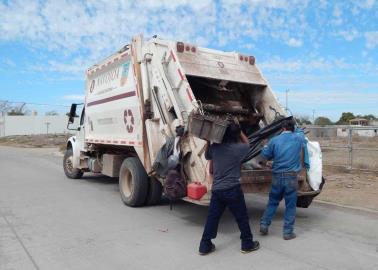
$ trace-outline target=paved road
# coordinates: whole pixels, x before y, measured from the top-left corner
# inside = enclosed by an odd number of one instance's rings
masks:
[[[299,209],[297,220],[297,239],[285,242],[281,237],[282,208],[278,213],[271,228],[271,234],[266,237],[256,236],[262,247],[258,252],[245,255],[239,252],[238,230],[229,212],[222,219],[218,236],[215,242],[218,250],[211,255],[203,257],[197,255],[197,247],[207,212],[207,208],[182,202],[176,205],[172,212],[167,205],[141,208],[128,208],[121,203],[116,180],[103,177],[89,176],[79,180],[70,180],[63,175],[60,158],[45,149],[22,149],[0,147],[0,270],[13,269],[17,270],[30,269],[92,269],[149,269],[326,269],[378,269],[378,214],[318,205],[314,205],[309,209]],[[254,195],[248,198],[248,207],[252,222],[253,232],[257,230],[258,219],[264,210],[265,198]]]

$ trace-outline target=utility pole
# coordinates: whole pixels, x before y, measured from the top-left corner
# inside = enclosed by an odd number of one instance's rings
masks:
[[[288,95],[289,89],[287,89],[285,90],[286,94],[286,111],[288,111]]]
[[[312,112],[313,113],[312,117],[313,121],[313,125],[315,125],[315,109],[313,109]]]
[[[49,132],[49,128],[50,122],[45,122],[46,126],[46,134],[50,133]]]

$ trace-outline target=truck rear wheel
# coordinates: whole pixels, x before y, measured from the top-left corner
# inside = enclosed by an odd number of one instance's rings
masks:
[[[66,150],[63,160],[63,166],[65,175],[69,178],[74,179],[78,179],[82,177],[83,176],[83,172],[79,169],[73,167],[73,153],[72,148],[70,148]]]
[[[149,186],[148,193],[146,201],[146,205],[155,205],[160,203],[162,195],[162,185],[159,181],[152,177],[150,178],[149,179]]]
[[[122,200],[126,205],[134,207],[143,205],[145,203],[148,191],[148,177],[143,166],[137,157],[129,157],[124,160],[121,166],[119,176],[119,187],[121,195]]]

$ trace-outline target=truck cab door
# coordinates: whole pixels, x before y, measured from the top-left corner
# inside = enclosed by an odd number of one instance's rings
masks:
[[[86,147],[85,138],[85,107],[84,107],[81,114],[80,118],[79,127],[78,125],[77,131],[74,137],[76,137],[75,138],[72,143],[73,143],[73,167],[76,168],[81,168],[83,167],[81,163],[81,151],[85,151]]]
[[[77,134],[76,133],[76,137],[78,145],[78,149],[81,149],[78,151],[84,151],[86,147],[85,146],[85,111],[85,107],[83,107],[82,112],[80,117],[80,121]]]

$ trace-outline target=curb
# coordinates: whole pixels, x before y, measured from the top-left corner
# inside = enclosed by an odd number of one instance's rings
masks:
[[[324,205],[329,205],[337,207],[345,208],[346,209],[362,211],[371,213],[378,214],[378,210],[371,209],[367,208],[351,206],[347,205],[330,202],[326,201],[319,200],[315,200],[313,201],[317,204]]]

